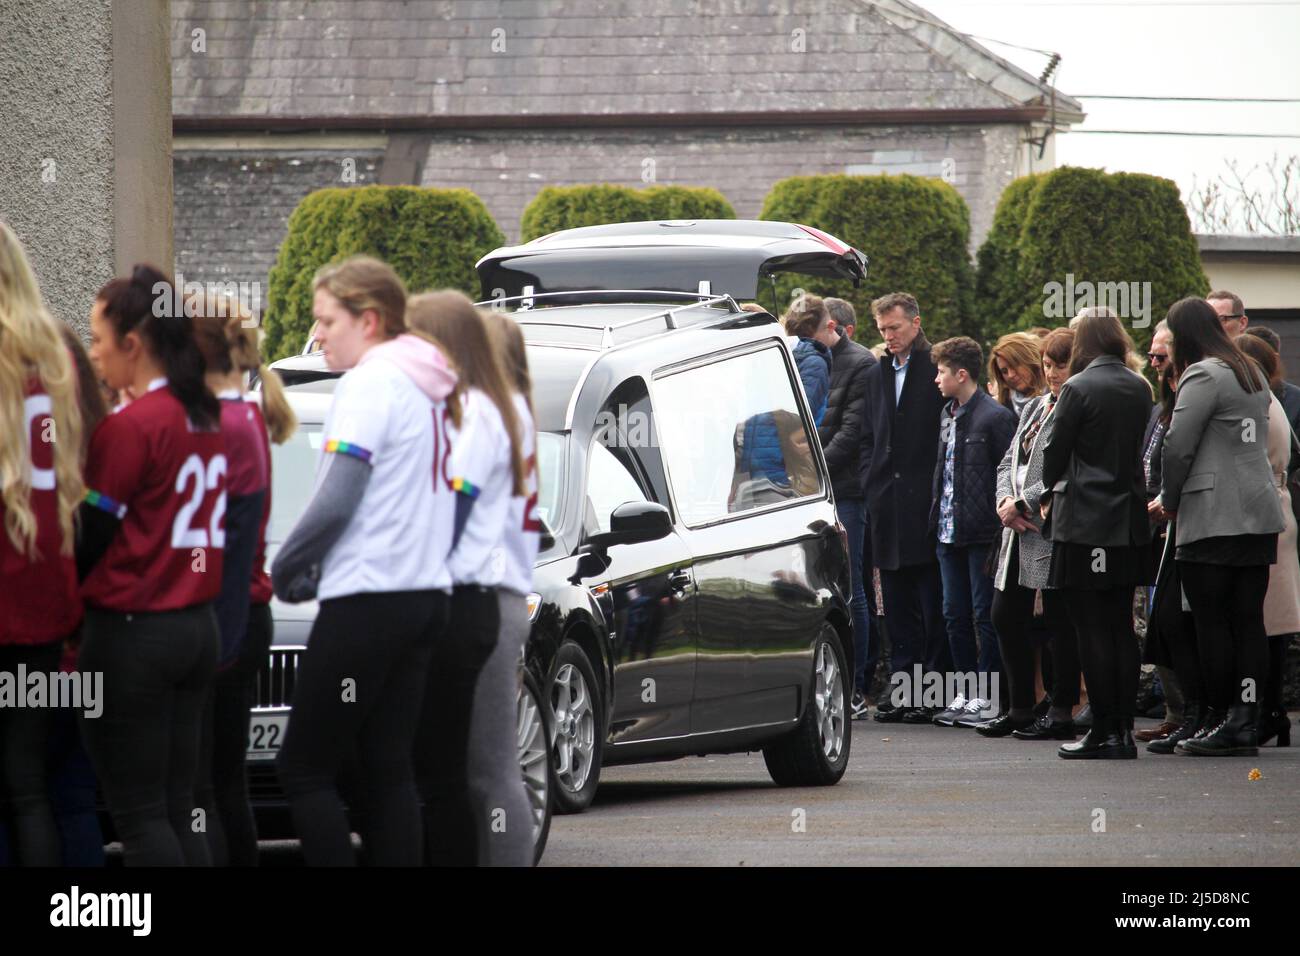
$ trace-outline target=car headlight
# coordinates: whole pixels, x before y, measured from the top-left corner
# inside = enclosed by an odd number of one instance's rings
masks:
[[[529,623],[535,621],[541,607],[542,601],[541,595],[535,592],[527,594],[526,602]]]

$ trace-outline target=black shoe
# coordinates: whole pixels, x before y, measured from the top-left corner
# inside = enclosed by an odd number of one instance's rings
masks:
[[[1058,756],[1064,759],[1137,759],[1136,744],[1126,726],[1125,717],[1104,717],[1100,715],[1094,715],[1093,726],[1083,740],[1073,743],[1063,744],[1058,750]]]
[[[1090,704],[1085,704],[1078,714],[1074,716],[1073,722],[1077,730],[1081,732],[1086,732],[1092,729],[1093,725],[1093,714]]]
[[[1216,728],[1226,717],[1226,711],[1221,711],[1207,706],[1200,712],[1199,721],[1194,732],[1178,742],[1175,746],[1175,753],[1183,753],[1189,740],[1203,738]]]
[[[942,712],[942,708],[932,707],[915,707],[913,708],[908,708],[906,713],[902,717],[902,722],[906,724],[931,724],[936,716]]]
[[[1257,724],[1258,718],[1258,704],[1234,704],[1229,709],[1226,718],[1205,736],[1192,738],[1184,743],[1182,753],[1199,756],[1255,756],[1258,752]]]
[[[1052,699],[1050,694],[1045,694],[1045,696],[1035,704],[1032,713],[1035,718],[1045,717],[1052,704]]]
[[[893,707],[888,709],[878,708],[873,720],[884,723],[900,723],[910,708],[900,707]]]
[[[1079,735],[1072,720],[1061,721],[1052,719],[1044,715],[1038,718],[1029,727],[1013,731],[1011,736],[1025,740],[1073,740]]]
[[[1284,709],[1270,711],[1267,715],[1261,715],[1258,726],[1258,745],[1262,747],[1276,736],[1278,747],[1290,747],[1290,730],[1291,726],[1288,714]]]
[[[1154,754],[1166,755],[1175,753],[1179,744],[1195,735],[1202,727],[1204,720],[1204,709],[1200,703],[1190,700],[1185,700],[1183,710],[1184,716],[1183,725],[1162,738],[1153,740],[1147,744],[1147,751]]]
[[[1007,713],[975,725],[976,732],[983,736],[991,738],[997,738],[1009,736],[1015,731],[1027,728],[1035,722],[1033,717],[1026,718],[1014,717]]]

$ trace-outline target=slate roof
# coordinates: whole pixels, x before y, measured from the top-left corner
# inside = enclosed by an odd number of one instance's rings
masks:
[[[172,0],[173,112],[182,123],[210,118],[460,118],[531,115],[564,116],[939,109],[1005,109],[1046,102],[1047,86],[903,0],[365,0]],[[1078,103],[1058,93],[1057,107],[1066,114],[1082,113]],[[195,30],[201,30],[204,49],[196,53]]]

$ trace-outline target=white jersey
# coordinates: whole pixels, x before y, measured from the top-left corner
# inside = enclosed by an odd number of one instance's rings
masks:
[[[505,568],[501,586],[522,595],[531,593],[533,571],[539,548],[541,524],[537,514],[539,483],[536,455],[536,439],[533,422],[526,400],[516,392],[513,397],[522,432],[521,454],[525,462],[527,496],[511,496],[503,545]]]
[[[461,429],[452,428],[450,463],[451,486],[455,492],[474,498],[473,510],[448,561],[455,585],[474,584],[485,587],[501,587],[505,570],[504,538],[513,486],[510,437],[495,404],[480,390],[472,388],[464,392]]]
[[[341,537],[325,556],[317,597],[322,600],[360,593],[437,589],[450,592],[452,580],[446,557],[451,544],[455,504],[444,473],[447,448],[445,404],[432,400],[391,361],[375,360],[351,369],[340,379],[325,423],[320,476],[327,454],[347,454],[369,462],[372,468],[364,496]]]

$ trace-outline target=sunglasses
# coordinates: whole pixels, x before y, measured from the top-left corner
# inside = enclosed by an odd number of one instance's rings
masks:
[[[1169,355],[1166,353],[1159,353],[1149,352],[1147,355],[1148,360],[1153,364],[1163,363],[1169,359]]]

